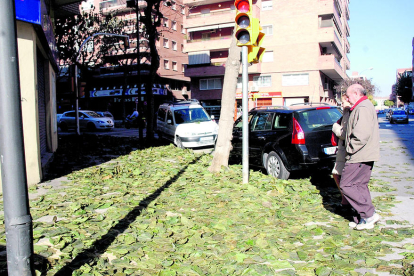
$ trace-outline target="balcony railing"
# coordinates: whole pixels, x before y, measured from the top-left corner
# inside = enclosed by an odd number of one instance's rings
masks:
[[[230,12],[236,13],[230,9],[227,10],[220,11],[214,12],[212,12],[204,14],[190,14],[187,16],[185,17],[188,19],[199,18],[211,16],[223,14],[228,14]]]
[[[231,36],[224,36],[222,37],[205,38],[199,39],[195,39],[187,40],[187,43],[195,43],[208,41],[219,40],[225,40],[230,39],[233,37]]]
[[[101,1],[103,2],[99,3],[99,7],[100,11],[104,10],[105,9],[117,9],[126,8],[126,1],[124,0],[110,0],[106,1]],[[138,6],[140,6],[147,3],[146,2],[145,0],[144,0],[138,0]]]

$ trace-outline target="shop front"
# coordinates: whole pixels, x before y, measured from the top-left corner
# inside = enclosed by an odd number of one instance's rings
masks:
[[[249,110],[256,107],[263,106],[279,105],[283,105],[283,101],[282,92],[250,92],[248,93],[249,101],[248,106]],[[240,108],[242,107],[242,93],[237,93],[236,95],[237,107]]]

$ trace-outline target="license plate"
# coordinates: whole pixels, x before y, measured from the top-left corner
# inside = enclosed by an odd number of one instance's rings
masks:
[[[212,141],[214,139],[213,136],[209,136],[207,137],[202,137],[201,136],[200,141]]]
[[[324,148],[324,153],[328,155],[332,155],[336,153],[337,149],[337,147],[326,147],[328,148]]]

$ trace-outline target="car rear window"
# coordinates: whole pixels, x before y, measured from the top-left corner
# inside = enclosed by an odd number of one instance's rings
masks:
[[[175,120],[176,124],[181,124],[198,122],[209,121],[211,120],[205,110],[201,108],[191,108],[187,109],[183,109],[175,110],[174,112]]]
[[[330,108],[328,109],[320,109],[304,111],[297,113],[298,121],[302,127],[306,131],[330,127],[341,118],[342,114],[337,108]]]
[[[405,115],[406,114],[405,111],[394,111],[393,114],[396,115]]]

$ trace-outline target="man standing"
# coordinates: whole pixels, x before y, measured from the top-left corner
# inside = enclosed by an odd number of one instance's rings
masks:
[[[350,222],[349,226],[358,230],[372,229],[380,217],[375,211],[368,186],[374,162],[379,160],[380,152],[379,126],[375,109],[370,100],[366,97],[366,93],[363,87],[358,84],[353,84],[347,89],[346,94],[351,105],[349,120],[347,126],[345,145],[347,154],[345,165],[340,183],[340,187],[344,196],[354,209],[356,210],[357,214],[354,218],[354,222]]]

